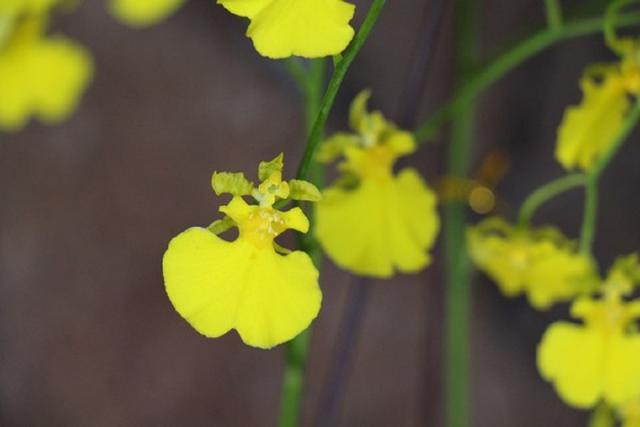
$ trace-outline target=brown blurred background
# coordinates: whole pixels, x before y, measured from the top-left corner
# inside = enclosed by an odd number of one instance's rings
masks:
[[[0,426],[271,426],[276,423],[281,383],[283,347],[267,352],[245,347],[234,332],[214,341],[201,337],[173,311],[163,289],[160,260],[170,238],[191,225],[207,225],[216,215],[218,201],[208,187],[213,169],[253,171],[258,162],[285,151],[289,176],[301,156],[304,139],[302,101],[281,63],[261,59],[243,35],[246,23],[207,0],[192,0],[168,21],[147,30],[132,31],[109,18],[101,1],[87,1],[73,14],[56,18],[53,27],[79,40],[92,50],[96,63],[96,78],[72,120],[54,128],[33,124],[17,135],[0,134]],[[421,274],[373,284],[336,424],[340,426],[442,426],[441,396],[442,252],[436,249],[436,264]],[[474,168],[495,148],[507,151],[513,167],[497,190],[513,210],[531,190],[563,172],[553,159],[554,135],[565,106],[579,100],[578,78],[587,63],[613,59],[598,35],[560,44],[523,65],[483,95],[478,108]],[[524,300],[505,300],[483,276],[477,276],[474,283],[472,366],[474,426],[583,426],[587,415],[565,407],[535,369],[535,347],[547,322],[566,315],[566,306],[545,314],[533,311]],[[452,2],[447,1],[425,92],[401,100],[416,37],[425,32],[423,14],[433,0],[390,0],[381,20],[349,75],[332,116],[331,130],[343,129],[350,98],[364,87],[374,89],[373,106],[393,114],[407,101],[419,106],[423,119],[451,95],[453,59]],[[605,268],[614,256],[638,249],[640,200],[634,186],[640,179],[640,145],[630,142],[604,177],[596,251]],[[330,367],[336,337],[351,279],[328,262],[321,280],[325,303],[314,328],[303,413],[304,426],[312,425]],[[542,0],[485,1],[480,2],[479,42],[482,59],[491,58],[505,45],[544,23]],[[537,221],[557,223],[568,235],[576,236],[581,213],[582,195],[575,191],[543,208]],[[433,182],[442,172],[446,133],[408,161]],[[358,23],[369,2],[359,1]],[[569,8],[582,2],[566,1]]]

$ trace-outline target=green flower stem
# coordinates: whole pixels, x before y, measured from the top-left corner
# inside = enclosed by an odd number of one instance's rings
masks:
[[[597,161],[587,176],[585,198],[585,207],[580,238],[580,250],[584,253],[591,253],[595,234],[597,218],[598,199],[599,197],[598,191],[599,179],[612,160],[621,148],[631,132],[636,126],[640,120],[640,98],[638,98],[615,139],[610,147]]]
[[[335,70],[323,98],[321,95],[324,78],[324,61],[313,61],[308,69],[298,67],[299,63],[288,62],[288,68],[305,95],[305,118],[307,126],[308,138],[304,154],[297,173],[297,179],[310,179],[316,183],[323,180],[321,167],[312,159],[323,137],[327,120],[340,87],[350,66],[367,39],[381,12],[386,0],[374,0],[363,23],[350,46],[336,65]],[[278,427],[294,427],[298,425],[304,380],[304,373],[309,347],[311,333],[308,329],[289,343],[286,350],[286,361]],[[318,269],[321,261],[321,253],[313,237],[313,217],[310,216],[311,229],[309,233],[300,239],[300,245],[312,258]]]
[[[546,28],[527,38],[489,64],[474,75],[455,95],[452,100],[438,110],[422,125],[414,133],[417,141],[422,142],[436,135],[442,125],[460,112],[483,91],[516,67],[547,48],[561,41],[599,32],[603,28],[604,20],[600,18],[583,19],[565,22],[561,29]],[[616,23],[618,28],[627,27],[640,24],[640,13],[627,13],[619,16]]]
[[[579,173],[562,176],[542,186],[529,195],[522,205],[518,217],[518,226],[528,226],[537,209],[546,202],[560,194],[572,189],[586,184],[586,175]]]
[[[280,413],[278,425],[282,427],[290,427],[298,425],[301,409],[305,367],[311,339],[311,327],[287,344],[285,351],[285,365],[282,390]],[[305,67],[303,63],[297,58],[287,60],[287,68],[297,84],[304,97],[305,103],[305,121],[307,134],[309,133],[320,108],[321,96],[324,85],[324,79],[325,59],[311,60],[309,67]],[[317,268],[320,269],[321,259],[321,251],[312,236],[314,223],[312,212],[307,212],[310,223],[310,233],[298,235],[298,243],[300,248],[309,254]],[[322,169],[316,162],[312,162],[310,169],[310,180],[317,185],[321,185],[323,180]]]
[[[545,0],[545,9],[547,21],[548,26],[550,30],[556,31],[561,29],[563,24],[562,21],[562,11],[558,0]]]
[[[319,112],[308,138],[304,154],[297,173],[297,179],[306,179],[312,159],[320,143],[329,114],[335,101],[336,96],[349,68],[353,62],[367,39],[381,12],[387,0],[374,0],[363,23],[355,36],[353,41],[335,67],[334,72],[323,98]]]
[[[471,305],[471,267],[467,254],[465,238],[466,204],[457,202],[444,205],[444,244],[446,256],[445,323],[445,426],[450,427],[466,427],[470,425],[470,327]],[[448,147],[448,175],[457,178],[464,178],[468,175],[473,137],[474,118],[475,112],[472,98],[467,98],[453,119],[451,143]],[[465,84],[471,75],[475,61],[475,20],[476,2],[472,0],[457,0],[455,5],[456,43],[456,79],[459,84]]]

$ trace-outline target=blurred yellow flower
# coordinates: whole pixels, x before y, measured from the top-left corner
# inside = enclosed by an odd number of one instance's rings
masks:
[[[322,296],[318,283],[318,272],[307,254],[299,251],[290,252],[275,245],[274,239],[289,228],[306,233],[310,224],[300,208],[281,211],[273,207],[274,201],[287,199],[315,201],[320,197],[320,192],[307,182],[293,180],[287,183],[281,180],[282,155],[272,161],[261,163],[259,176],[263,182],[257,188],[241,174],[214,173],[212,183],[216,194],[229,193],[233,195],[231,202],[218,210],[226,215],[223,219],[215,222],[208,228],[193,227],[175,237],[170,243],[162,261],[166,291],[176,311],[199,332],[208,337],[218,337],[235,328],[244,342],[251,346],[267,349],[291,339],[307,328],[319,312]],[[233,226],[238,227],[239,235],[235,241],[226,241],[215,235]],[[259,205],[250,205],[242,198],[249,195],[258,201]]]
[[[620,408],[619,413],[622,420],[622,427],[640,427],[640,395],[639,397],[627,403]]]
[[[354,6],[342,0],[217,0],[220,4],[233,14],[249,18],[251,22],[246,35],[251,38],[257,51],[262,55],[271,58],[284,58],[294,56],[313,58],[339,54],[346,48],[354,35],[354,30],[349,24],[354,14]]]
[[[74,111],[81,96],[91,80],[92,72],[92,61],[90,55],[83,47],[61,36],[45,37],[43,33],[45,23],[44,18],[29,17],[21,19],[13,29],[6,43],[0,49],[0,130],[15,131],[23,127],[31,116],[35,116],[46,123],[54,123],[64,120]]]
[[[133,27],[146,27],[157,23],[165,19],[177,10],[183,4],[185,0],[110,0],[109,5],[109,9],[112,15],[122,22]]]
[[[572,316],[583,320],[583,324],[576,324],[562,321],[552,324],[546,331],[538,348],[538,367],[543,378],[552,382],[561,398],[569,405],[580,408],[594,407],[600,400],[617,407],[624,406],[640,396],[640,335],[637,328],[637,321],[640,316],[640,300],[627,301],[623,298],[628,295],[637,281],[637,271],[633,278],[617,266],[613,267],[603,285],[600,298],[582,297],[576,300],[571,307]]]
[[[570,300],[581,294],[591,291],[596,282],[595,270],[590,258],[576,252],[573,244],[553,228],[548,227],[535,230],[524,228],[515,228],[502,219],[493,217],[485,220],[467,231],[468,249],[472,260],[477,267],[488,275],[498,286],[505,296],[510,297],[526,294],[531,305],[538,309],[546,309],[557,302]]]
[[[22,13],[40,13],[46,11],[60,0],[0,0],[0,15],[6,15],[4,14],[14,15]]]
[[[366,107],[369,92],[364,92],[355,99],[351,109],[351,125],[356,134],[337,134],[325,141],[318,154],[318,161],[330,162],[342,155],[346,160],[339,166],[343,173],[339,179],[323,193],[323,200],[316,204],[316,237],[330,258],[341,267],[360,275],[387,278],[393,275],[396,269],[403,272],[418,272],[432,261],[428,251],[433,244],[439,229],[439,220],[436,209],[436,196],[414,169],[406,168],[394,175],[393,166],[398,157],[411,153],[417,148],[412,134],[397,129],[378,112],[368,113]]]
[[[624,59],[620,64],[600,65],[592,66],[587,69],[581,81],[583,96],[582,102],[578,105],[567,109],[558,131],[558,140],[556,148],[556,159],[568,170],[579,168],[585,171],[589,171],[597,160],[603,154],[611,147],[620,131],[630,105],[629,95],[637,95],[640,88],[640,66],[637,62],[635,54]]]

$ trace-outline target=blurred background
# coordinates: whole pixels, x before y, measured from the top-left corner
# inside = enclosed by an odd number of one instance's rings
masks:
[[[210,224],[219,204],[209,185],[213,169],[253,172],[258,162],[285,151],[287,176],[292,176],[304,146],[303,103],[282,63],[259,58],[244,34],[246,23],[207,0],[192,0],[168,21],[145,30],[132,30],[109,18],[101,1],[85,1],[71,14],[54,17],[53,26],[91,49],[96,63],[95,79],[74,116],[62,125],[46,127],[34,122],[18,134],[0,134],[0,426],[272,426],[277,419],[283,362],[283,347],[266,352],[242,345],[235,331],[216,341],[201,337],[173,311],[163,287],[160,260],[170,238],[190,226]],[[371,283],[358,338],[351,341],[353,351],[335,424],[341,426],[442,426],[442,250],[437,247],[433,266],[420,274]],[[497,149],[506,153],[511,169],[496,189],[511,217],[521,201],[536,187],[563,173],[553,158],[556,130],[565,107],[580,100],[578,80],[584,67],[591,62],[614,60],[598,35],[561,43],[516,69],[482,96],[478,108],[473,170]],[[566,305],[544,313],[534,311],[523,299],[506,300],[484,276],[476,274],[473,287],[472,396],[474,426],[584,426],[588,415],[565,406],[536,372],[535,348],[547,323],[566,316]],[[333,113],[329,131],[345,128],[349,100],[364,87],[373,89],[372,105],[397,120],[408,104],[422,120],[448,99],[453,91],[453,2],[446,2],[438,31],[424,90],[408,92],[405,86],[417,39],[428,34],[433,0],[390,0],[372,36],[349,73]],[[634,184],[640,182],[640,146],[632,140],[604,176],[596,253],[604,269],[615,256],[638,249],[640,202]],[[353,279],[326,260],[321,280],[325,302],[314,327],[303,408],[303,426],[313,426],[334,362],[336,340]],[[479,6],[479,51],[481,59],[491,59],[506,46],[544,24],[542,0],[484,1]],[[582,194],[577,190],[543,207],[535,222],[553,223],[575,238],[581,218]],[[434,183],[442,176],[447,132],[407,160]],[[369,2],[360,0],[356,22],[360,22]],[[576,0],[562,3],[569,9],[582,3]]]

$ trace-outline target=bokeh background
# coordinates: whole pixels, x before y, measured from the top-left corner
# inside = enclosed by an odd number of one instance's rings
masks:
[[[289,175],[293,174],[304,144],[303,104],[282,63],[259,58],[244,35],[246,23],[207,0],[192,0],[168,21],[146,30],[130,30],[108,17],[103,1],[85,1],[74,13],[54,18],[53,27],[88,45],[96,61],[95,79],[73,119],[51,128],[35,123],[19,134],[0,134],[0,426],[270,426],[276,423],[283,366],[283,347],[267,352],[245,347],[234,332],[214,341],[201,337],[173,311],[163,289],[160,260],[170,238],[189,226],[210,224],[219,203],[208,184],[213,169],[253,171],[258,162],[285,151]],[[345,387],[335,426],[442,426],[442,250],[437,247],[434,265],[423,273],[370,283],[358,338],[351,341],[353,357],[343,377]],[[505,152],[512,168],[496,189],[509,216],[530,191],[563,172],[553,159],[555,132],[566,105],[579,101],[578,79],[585,64],[613,59],[598,35],[559,44],[518,68],[480,97],[473,155],[475,170],[494,149]],[[565,305],[545,313],[535,312],[523,299],[505,300],[485,277],[476,274],[473,287],[472,396],[474,426],[585,426],[587,415],[564,406],[535,370],[535,348],[547,323],[566,314]],[[408,104],[423,120],[453,92],[453,2],[446,1],[423,91],[407,91],[405,84],[417,41],[426,31],[434,0],[390,0],[377,28],[346,78],[329,129],[344,129],[349,100],[364,87],[374,90],[372,105],[397,118]],[[596,252],[603,268],[617,255],[637,250],[640,242],[638,223],[640,204],[635,185],[640,179],[640,147],[635,140],[627,145],[604,176]],[[344,307],[355,286],[352,278],[326,261],[321,281],[325,304],[314,326],[303,409],[303,426],[314,425],[333,365]],[[479,4],[479,56],[486,61],[522,35],[545,24],[541,0],[486,0]],[[578,190],[561,197],[542,209],[536,221],[556,223],[570,236],[577,236],[583,199]],[[406,162],[418,168],[433,184],[443,172],[446,132]],[[358,23],[368,2],[359,0]],[[565,7],[579,6],[582,2],[567,0]]]

